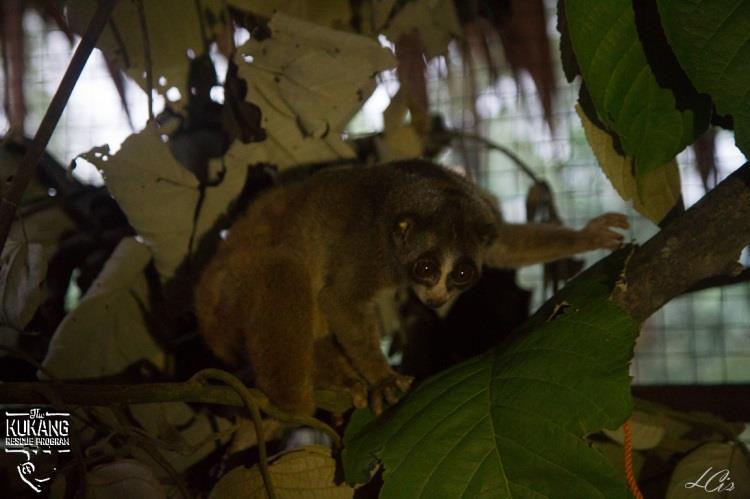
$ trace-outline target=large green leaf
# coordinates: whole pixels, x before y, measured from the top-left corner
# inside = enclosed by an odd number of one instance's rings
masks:
[[[564,5],[568,34],[580,72],[596,108],[599,120],[615,135],[625,153],[634,157],[638,175],[665,164],[704,131],[708,124],[707,110],[696,112],[690,109],[678,110],[675,97],[671,90],[661,87],[647,60],[645,50],[638,35],[632,1],[627,0],[566,0]]]
[[[587,271],[538,312],[513,343],[473,359],[427,381],[381,418],[368,422],[365,415],[356,415],[345,436],[344,467],[348,482],[366,481],[376,459],[385,466],[382,497],[590,497],[629,497],[622,471],[614,469],[600,453],[588,446],[583,436],[603,428],[617,429],[631,412],[628,369],[638,325],[607,299],[627,251],[622,251]]]
[[[718,115],[733,115],[737,145],[745,155],[750,155],[750,61],[750,2],[743,0],[658,0],[658,6],[666,36],[680,64],[698,91],[708,93],[715,103]]]

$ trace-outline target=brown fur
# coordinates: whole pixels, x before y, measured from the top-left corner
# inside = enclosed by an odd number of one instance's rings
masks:
[[[255,201],[232,227],[228,237],[206,269],[196,289],[196,311],[201,332],[217,356],[231,364],[250,363],[258,385],[276,405],[294,413],[310,414],[314,411],[313,388],[347,387],[356,405],[366,405],[368,389],[376,413],[384,401],[395,402],[397,390],[407,390],[411,380],[393,372],[380,350],[380,327],[374,302],[381,293],[413,284],[409,278],[410,266],[425,250],[444,258],[455,256],[473,261],[480,269],[487,253],[498,266],[547,257],[530,251],[529,258],[511,258],[541,242],[554,248],[553,255],[590,249],[592,236],[573,236],[574,230],[548,237],[544,231],[503,224],[498,210],[488,201],[485,194],[467,180],[429,162],[413,161],[378,166],[324,170],[306,179],[273,189]],[[515,239],[506,245],[496,239],[506,233]],[[456,296],[462,289],[449,290]]]

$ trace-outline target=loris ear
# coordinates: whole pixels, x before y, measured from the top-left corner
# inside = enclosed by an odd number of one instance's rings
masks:
[[[485,246],[490,246],[497,238],[499,234],[498,225],[494,223],[490,223],[479,227],[478,232],[481,244]]]
[[[393,229],[393,235],[394,239],[397,244],[401,245],[405,244],[407,240],[409,235],[413,228],[415,223],[413,216],[404,214],[405,215],[400,215],[397,219],[396,225]]]

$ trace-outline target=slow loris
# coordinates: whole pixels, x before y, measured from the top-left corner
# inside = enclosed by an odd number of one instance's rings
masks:
[[[414,160],[375,166],[326,169],[303,180],[273,188],[252,203],[232,227],[227,238],[205,270],[196,290],[196,309],[200,330],[213,351],[228,364],[250,363],[258,387],[279,407],[297,414],[314,413],[313,389],[333,386],[349,388],[356,407],[370,405],[379,413],[384,402],[397,403],[399,393],[407,390],[412,380],[393,371],[381,352],[376,300],[383,295],[410,286],[424,304],[438,308],[477,282],[483,265],[516,266],[551,260],[592,249],[618,247],[623,237],[608,227],[628,227],[623,215],[609,214],[595,219],[582,231],[538,224],[515,225],[503,223],[499,210],[488,194],[461,176],[428,161]]]

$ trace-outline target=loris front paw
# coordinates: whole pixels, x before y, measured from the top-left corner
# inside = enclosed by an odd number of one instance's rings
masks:
[[[367,385],[363,382],[358,381],[354,381],[345,385],[345,390],[350,393],[352,399],[352,403],[355,408],[358,409],[366,408],[368,405],[368,392]]]
[[[628,220],[624,215],[617,213],[607,213],[591,220],[580,232],[586,239],[592,249],[599,249],[601,248],[614,250],[622,244],[624,237],[622,234],[612,230],[612,227],[626,229],[630,226]]]
[[[399,400],[409,389],[414,379],[413,377],[393,373],[370,389],[370,406],[373,412],[378,416],[383,410],[383,406],[384,402],[390,405],[395,405]]]

